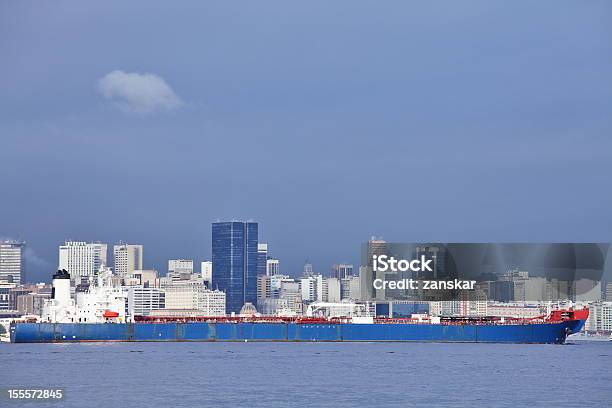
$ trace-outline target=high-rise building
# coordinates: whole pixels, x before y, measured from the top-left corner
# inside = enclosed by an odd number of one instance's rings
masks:
[[[303,276],[306,277],[313,275],[313,266],[310,262],[306,261],[303,268]]]
[[[268,276],[272,276],[280,274],[280,267],[279,260],[277,259],[272,258],[268,258],[266,262],[266,275]]]
[[[362,245],[362,259],[359,273],[361,280],[361,284],[360,285],[362,293],[361,298],[366,301],[377,300],[385,300],[385,289],[378,290],[374,288],[373,282],[377,279],[386,279],[385,272],[376,271],[374,273],[371,262],[373,256],[379,256],[387,253],[387,242],[380,238],[372,237],[367,243]]]
[[[317,301],[322,302],[328,302],[329,294],[328,278],[326,278],[319,274],[320,275],[316,275],[317,283]]]
[[[263,275],[267,275],[267,270],[268,248],[268,244],[264,243],[258,243],[257,262],[257,275],[259,276]]]
[[[126,277],[132,275],[135,270],[143,270],[143,245],[126,244],[122,243],[114,245],[113,256],[114,254],[114,268],[115,274],[121,277]]]
[[[301,297],[304,302],[313,302],[317,300],[317,279],[313,275],[308,277],[304,277],[300,279],[300,283]]]
[[[0,241],[0,282],[9,283],[21,284],[25,283],[25,264],[24,260],[25,242],[9,240],[11,241]]]
[[[201,264],[201,275],[202,279],[207,287],[211,289],[212,281],[212,261],[202,261]]]
[[[447,252],[444,246],[436,245],[421,245],[417,246],[414,255],[414,259],[417,259],[423,256],[427,259],[431,259],[433,264],[431,276],[429,276],[433,279],[437,279],[446,276],[447,270],[446,272]]]
[[[59,247],[59,270],[65,270],[70,274],[71,280],[78,282],[85,278],[94,276],[100,269],[100,267],[107,265],[107,244],[99,243],[91,243],[71,241],[67,241]]]
[[[345,279],[349,278],[353,276],[353,265],[351,264],[334,264],[332,267],[332,276],[339,279]]]
[[[260,276],[264,275],[267,276],[272,276],[280,273],[279,264],[279,260],[273,258],[269,256],[268,249],[268,244],[262,243],[258,243],[257,264],[257,275]]]
[[[257,276],[258,254],[258,224],[254,222],[244,222],[233,221],[229,222],[216,222],[212,224],[212,254],[214,287],[226,293],[227,313],[239,313],[243,305],[248,302],[255,305],[257,301]]]
[[[341,284],[339,279],[335,278],[326,278],[327,294],[327,299],[323,299],[323,301],[331,302],[332,303],[341,301]]]
[[[339,279],[340,285],[340,296],[342,300],[346,300],[350,299],[350,292],[351,286],[350,288],[351,279],[349,278],[345,278],[343,279]]]

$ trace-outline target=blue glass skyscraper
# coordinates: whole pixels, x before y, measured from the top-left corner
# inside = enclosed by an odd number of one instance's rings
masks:
[[[238,313],[246,301],[256,305],[257,293],[258,224],[254,222],[243,222],[233,221],[231,222],[217,222],[212,224],[212,264],[213,268],[212,279],[214,287],[226,292],[226,313]]]

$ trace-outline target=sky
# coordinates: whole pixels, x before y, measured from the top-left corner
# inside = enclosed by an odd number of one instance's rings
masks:
[[[612,238],[612,5],[610,1],[419,2],[393,1],[227,2],[223,1],[170,3],[109,1],[104,3],[15,1],[0,3],[0,237],[27,240],[29,280],[48,281],[58,262],[58,246],[65,240],[143,243],[145,267],[166,271],[168,258],[208,259],[211,255],[211,221],[238,219],[259,221],[261,242],[268,242],[270,254],[280,259],[282,273],[299,274],[307,258],[318,272],[328,273],[333,262],[359,262],[360,244],[373,236],[396,242],[611,242]]]

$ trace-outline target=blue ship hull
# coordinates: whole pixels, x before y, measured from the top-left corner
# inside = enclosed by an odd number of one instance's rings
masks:
[[[579,332],[584,324],[584,319],[553,323],[505,325],[451,325],[429,324],[380,324],[274,323],[132,323],[118,324],[110,323],[90,324],[68,323],[16,323],[11,325],[10,332],[11,341],[15,343],[38,343],[104,341],[236,341],[295,341],[308,342],[327,341],[334,342],[349,341],[442,342],[503,343],[534,343],[563,344],[568,334]]]

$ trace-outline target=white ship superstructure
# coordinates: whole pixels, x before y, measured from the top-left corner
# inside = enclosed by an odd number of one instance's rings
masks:
[[[107,269],[101,269],[98,275],[90,279],[90,286],[86,292],[77,292],[73,300],[70,295],[70,275],[64,270],[59,271],[53,277],[53,297],[46,302],[43,311],[42,321],[57,323],[91,323],[114,322],[125,322],[125,315],[126,293],[121,287],[113,285],[113,273]]]

